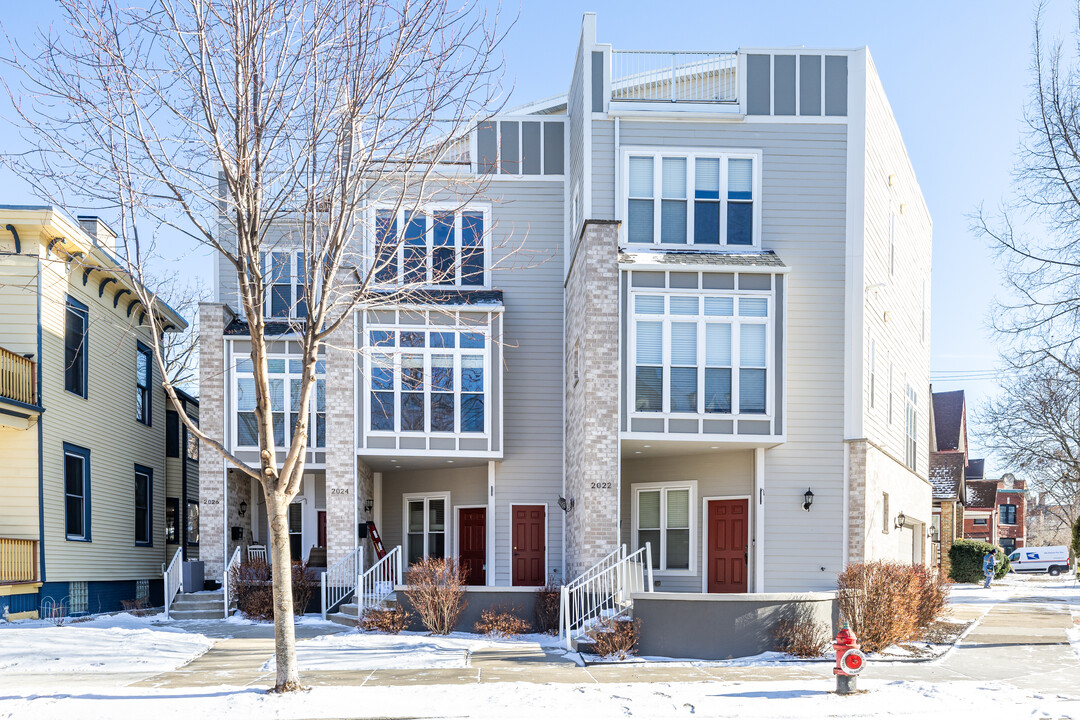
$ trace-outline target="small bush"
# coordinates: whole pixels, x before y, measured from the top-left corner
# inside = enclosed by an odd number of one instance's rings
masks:
[[[317,583],[315,576],[310,570],[309,562],[293,561],[292,566],[293,609],[295,617],[304,615],[316,589]]]
[[[405,595],[427,629],[435,635],[448,635],[453,631],[465,607],[464,576],[456,559],[426,558],[410,567],[406,573],[406,586]]]
[[[793,617],[784,618],[775,624],[772,631],[777,651],[804,658],[819,658],[829,643],[830,638],[828,625],[815,619],[809,608],[804,605],[795,610]]]
[[[979,540],[962,539],[955,541],[949,551],[950,569],[950,575],[953,581],[964,583],[982,582],[985,578],[982,568],[983,559],[988,552],[996,549],[996,560],[995,579],[1001,579],[1011,570],[1007,557],[999,548]]]
[[[1072,559],[1074,564],[1073,566],[1080,578],[1080,516],[1078,516],[1072,527],[1072,533],[1070,547]]]
[[[631,619],[622,616],[612,619],[604,618],[587,632],[588,637],[592,640],[596,647],[597,654],[605,658],[617,658],[621,660],[636,653],[641,623],[640,619]]]
[[[257,620],[272,621],[274,617],[273,591],[271,581],[271,565],[260,558],[250,558],[235,565],[230,572],[230,596],[235,600],[238,610],[246,617]]]
[[[919,630],[924,631],[945,614],[949,603],[950,581],[938,570],[919,565],[911,568],[915,578],[915,587],[917,594],[916,619],[916,625]]]
[[[396,635],[407,628],[412,615],[400,607],[386,608],[367,608],[358,621],[358,629],[362,631],[387,633]]]
[[[558,631],[560,611],[561,593],[561,586],[557,582],[553,573],[548,579],[545,585],[535,592],[535,624],[538,632],[555,635]]]
[[[850,564],[838,578],[839,602],[842,618],[848,622],[858,638],[864,651],[877,652],[893,644],[914,639],[918,634],[916,581],[912,567],[891,562],[877,561],[869,563]]]
[[[132,615],[141,617],[149,614],[151,611],[148,598],[138,598],[133,600],[122,600],[121,603],[124,611]]]
[[[525,634],[531,631],[531,626],[525,619],[520,616],[520,608],[509,609],[502,607],[494,607],[483,610],[479,619],[475,625],[475,632],[494,637],[510,637]]]

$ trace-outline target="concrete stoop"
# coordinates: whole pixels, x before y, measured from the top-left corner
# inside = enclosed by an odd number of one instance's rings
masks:
[[[349,601],[339,606],[337,611],[332,613],[328,613],[327,619],[338,624],[350,627],[356,627],[358,624],[358,605],[355,601],[355,594],[348,598]],[[392,594],[383,604],[384,607],[391,608],[397,606],[396,595]]]
[[[224,617],[224,592],[181,593],[176,596],[170,608],[170,618],[176,620],[199,620],[220,619]]]

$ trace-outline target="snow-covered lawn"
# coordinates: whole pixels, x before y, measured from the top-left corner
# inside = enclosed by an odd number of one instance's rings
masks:
[[[21,621],[0,625],[0,671],[7,673],[84,673],[163,672],[178,668],[207,651],[214,642],[208,637],[173,627],[154,625],[157,616],[139,617],[125,614],[98,617],[88,621],[56,626],[46,621]]]
[[[437,669],[464,668],[469,666],[469,655],[480,650],[496,648],[512,652],[539,652],[543,646],[554,646],[559,639],[543,635],[529,635],[514,639],[495,639],[473,634],[455,633],[449,636],[434,636],[423,633],[404,632],[398,635],[353,632],[344,634],[328,635],[299,642],[297,646],[297,660],[300,671],[313,670]],[[263,670],[273,670],[276,662],[272,658],[263,666]]]

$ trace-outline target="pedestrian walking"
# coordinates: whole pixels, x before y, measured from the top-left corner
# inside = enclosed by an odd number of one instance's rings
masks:
[[[993,550],[988,551],[983,560],[983,570],[985,577],[985,581],[984,588],[989,588],[995,573],[996,565],[996,551],[992,549]]]

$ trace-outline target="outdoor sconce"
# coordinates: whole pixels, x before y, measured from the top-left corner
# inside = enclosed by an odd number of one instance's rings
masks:
[[[238,512],[241,517],[245,516],[247,511],[247,505],[246,501],[241,501],[239,505]]]
[[[574,508],[575,502],[572,497],[569,501],[564,497],[560,496],[557,502],[559,507],[565,512],[568,512]]]
[[[902,510],[898,515],[896,521],[895,527],[898,529],[903,529],[906,525],[907,518],[905,514]]]
[[[814,493],[808,488],[804,495],[804,502],[802,506],[805,511],[809,512],[813,502]]]
[[[373,499],[366,499],[364,505],[364,509],[366,513],[371,513],[373,509]]]
[[[934,542],[938,542],[938,530],[936,526],[931,525],[928,533],[928,537]]]

